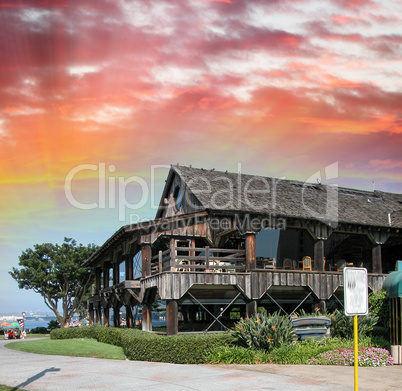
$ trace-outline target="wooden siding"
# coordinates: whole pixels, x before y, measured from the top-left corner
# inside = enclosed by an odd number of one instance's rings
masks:
[[[268,290],[273,286],[288,287],[305,287],[315,295],[318,300],[328,300],[338,288],[343,286],[343,274],[336,272],[311,272],[299,271],[278,270],[274,271],[252,271],[248,273],[219,273],[197,272],[171,272],[163,273],[146,278],[141,281],[141,298],[143,298],[144,292],[149,289],[157,288],[160,296],[162,300],[180,300],[193,285],[234,286],[244,293],[245,298],[252,300],[260,300]],[[368,278],[370,290],[376,291],[382,288],[382,284],[386,276],[369,274]]]

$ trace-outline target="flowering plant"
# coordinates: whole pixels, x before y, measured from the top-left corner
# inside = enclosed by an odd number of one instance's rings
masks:
[[[354,366],[354,348],[349,348],[347,349],[336,349],[319,354],[316,358],[309,359],[307,363],[311,365],[331,365]],[[358,360],[359,366],[370,367],[376,367],[393,365],[393,361],[389,352],[385,349],[379,348],[370,347],[366,348],[360,348],[358,351]]]
[[[269,351],[286,343],[290,343],[292,340],[293,331],[290,319],[286,316],[282,316],[277,313],[269,314],[261,313],[257,317],[241,319],[235,326],[234,335],[241,346]]]

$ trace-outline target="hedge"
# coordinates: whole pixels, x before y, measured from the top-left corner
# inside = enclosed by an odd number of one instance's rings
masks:
[[[227,346],[233,344],[233,336],[230,334],[214,334],[180,335],[168,336],[155,334],[136,329],[124,329],[111,327],[95,326],[81,327],[51,330],[50,339],[94,338],[100,342],[121,346],[127,358],[131,360],[188,364],[194,364],[205,363],[212,348],[219,346]]]
[[[92,326],[88,327],[81,327],[63,328],[53,329],[50,333],[50,339],[66,339],[85,338],[96,339],[96,330],[99,326]]]
[[[181,364],[197,364],[206,362],[207,356],[213,347],[230,345],[233,341],[232,334],[215,334],[183,335],[165,336],[152,334],[134,330],[128,330],[122,336],[122,344],[126,357],[131,360],[162,362]]]

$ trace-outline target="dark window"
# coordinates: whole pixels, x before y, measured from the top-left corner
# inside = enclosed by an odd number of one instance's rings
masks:
[[[180,210],[181,205],[182,201],[182,192],[180,187],[178,186],[177,186],[174,193],[175,207],[176,205],[177,210]]]

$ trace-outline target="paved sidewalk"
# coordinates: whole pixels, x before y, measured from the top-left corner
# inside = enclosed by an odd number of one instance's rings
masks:
[[[89,358],[40,355],[10,350],[3,346],[10,341],[0,341],[0,384],[37,391],[54,390],[132,390],[157,391],[208,390],[233,391],[240,390],[307,391],[353,391],[353,367],[348,367],[285,365],[257,365],[253,366],[243,365],[183,365],[129,361],[123,361]],[[402,366],[381,368],[359,368],[359,391],[400,390]]]

